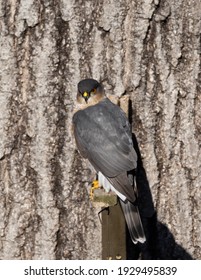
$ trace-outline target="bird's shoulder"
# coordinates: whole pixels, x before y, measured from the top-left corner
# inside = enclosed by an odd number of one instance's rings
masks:
[[[113,125],[117,124],[123,126],[124,128],[127,127],[130,129],[130,125],[126,116],[126,115],[122,109],[117,105],[110,101],[111,100],[107,97],[103,99],[98,103],[94,105],[86,107],[86,108],[76,111],[73,117],[73,120],[82,120],[90,118],[90,119],[97,120],[101,117],[102,122],[105,122],[105,125],[111,121],[113,121]]]

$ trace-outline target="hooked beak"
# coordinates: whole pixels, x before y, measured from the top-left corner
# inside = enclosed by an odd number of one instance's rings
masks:
[[[85,100],[86,104],[90,96],[88,92],[85,91],[82,95],[82,96]]]

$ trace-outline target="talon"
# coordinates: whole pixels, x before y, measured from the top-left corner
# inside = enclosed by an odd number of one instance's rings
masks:
[[[93,200],[94,196],[94,190],[99,188],[100,187],[99,184],[98,180],[94,180],[92,183],[92,185],[90,191],[90,199]]]

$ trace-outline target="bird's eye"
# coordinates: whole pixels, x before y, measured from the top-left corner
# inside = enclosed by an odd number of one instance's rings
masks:
[[[96,93],[96,89],[94,88],[91,92],[91,94],[95,94]]]

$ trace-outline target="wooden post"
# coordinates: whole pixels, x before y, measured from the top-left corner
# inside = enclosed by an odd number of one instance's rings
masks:
[[[126,259],[126,229],[125,220],[119,203],[118,203],[114,206],[110,206],[104,210],[102,212],[102,259],[108,259],[119,260]]]

